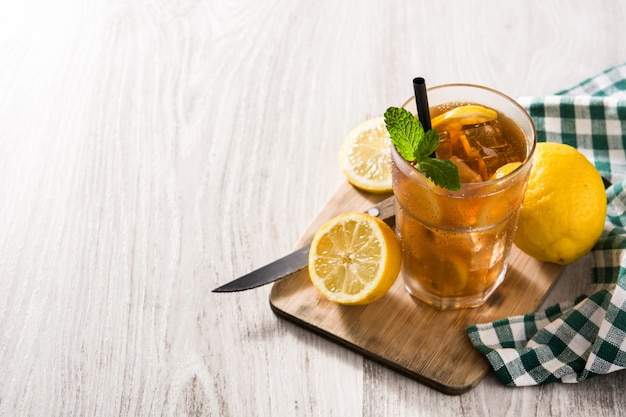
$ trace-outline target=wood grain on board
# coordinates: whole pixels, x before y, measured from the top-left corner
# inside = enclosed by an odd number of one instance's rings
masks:
[[[270,294],[270,304],[275,313],[306,328],[446,394],[461,394],[473,388],[490,370],[490,364],[471,344],[465,330],[468,325],[490,321],[535,310],[542,302],[562,271],[560,266],[538,261],[513,247],[509,267],[504,282],[483,306],[470,309],[439,311],[411,297],[404,288],[401,276],[383,298],[369,305],[356,307],[338,305],[323,298],[312,285],[306,268],[289,275],[275,284]],[[390,195],[373,195],[359,192],[346,183],[332,197],[298,242],[297,247],[309,243],[318,228],[327,220],[340,213],[367,209]]]

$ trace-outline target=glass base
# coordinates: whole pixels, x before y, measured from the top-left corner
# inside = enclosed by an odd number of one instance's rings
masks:
[[[404,276],[405,289],[415,298],[431,306],[440,310],[446,310],[478,307],[484,304],[503,281],[506,274],[507,266],[505,266],[492,286],[485,291],[475,294],[459,297],[441,297],[425,290],[417,281],[406,276]]]

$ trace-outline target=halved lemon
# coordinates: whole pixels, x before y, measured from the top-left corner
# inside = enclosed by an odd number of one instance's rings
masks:
[[[392,191],[391,168],[391,155],[390,151],[391,141],[385,125],[383,116],[363,122],[356,127],[345,138],[339,153],[339,161],[341,169],[349,182],[354,186],[362,190],[374,193],[384,193]]]
[[[464,105],[452,109],[432,119],[431,124],[432,128],[436,129],[443,124],[462,119],[464,124],[469,124],[482,123],[496,119],[498,115],[496,111],[486,107],[478,105]]]
[[[400,244],[393,230],[380,219],[365,213],[357,212],[340,215],[330,220],[317,231],[311,245],[308,266],[310,278],[313,284],[325,298],[336,303],[348,305],[362,305],[376,301],[386,294],[398,277],[401,264],[401,251]]]

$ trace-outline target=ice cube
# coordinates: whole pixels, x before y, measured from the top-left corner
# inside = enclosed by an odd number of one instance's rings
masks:
[[[477,150],[480,150],[484,148],[492,148],[506,143],[502,138],[500,124],[497,119],[482,123],[469,125],[465,125],[462,127],[462,131],[465,135],[471,147]]]
[[[497,120],[487,122],[474,125],[464,125],[462,131],[472,149],[477,152],[484,164],[486,172],[481,172],[483,179],[489,178],[497,169],[506,164],[512,162],[519,162],[519,159],[512,145],[505,140],[502,135],[500,124]]]
[[[507,145],[494,147],[489,149],[482,158],[485,164],[489,177],[493,175],[496,171],[498,169],[508,163],[515,162],[520,162],[520,161],[512,146],[505,144]]]

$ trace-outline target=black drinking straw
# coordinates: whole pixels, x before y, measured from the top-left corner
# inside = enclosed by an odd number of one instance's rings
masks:
[[[413,79],[413,83],[416,103],[418,115],[418,117],[425,131],[431,130],[431,122],[429,110],[428,101],[426,90],[426,86],[424,78],[420,77]]]
[[[426,132],[432,129],[427,94],[425,81],[423,77],[418,77],[413,79],[413,83],[418,116],[419,119],[425,132]],[[430,156],[435,159],[436,155],[434,151]]]

